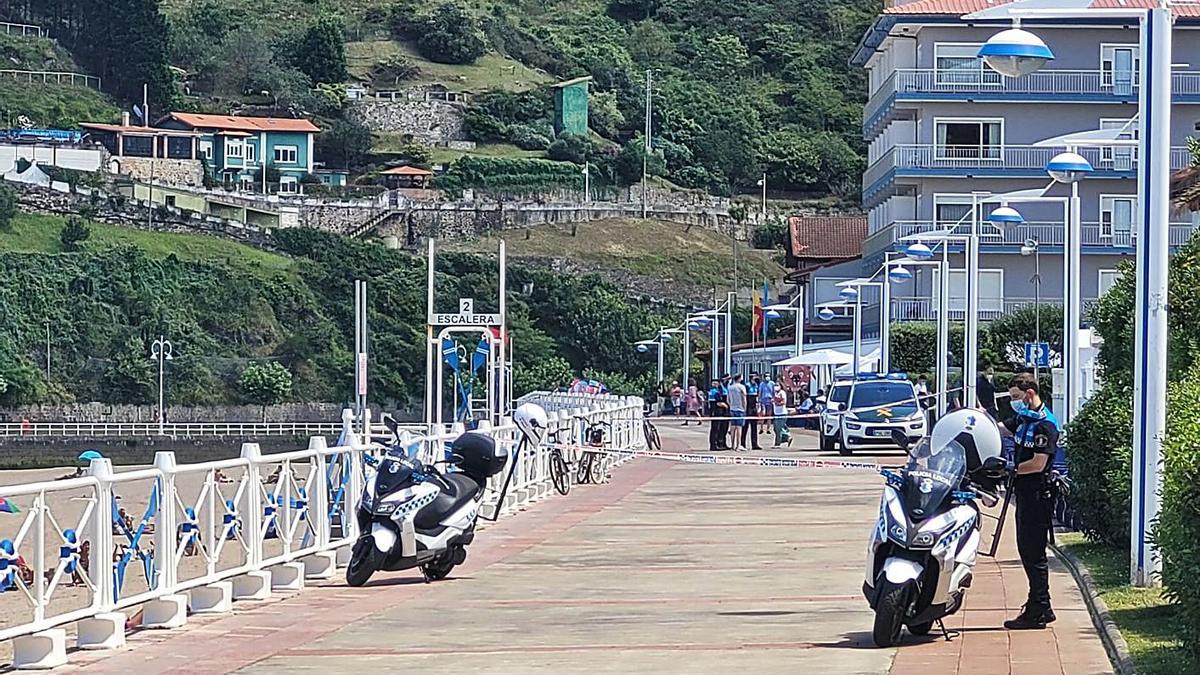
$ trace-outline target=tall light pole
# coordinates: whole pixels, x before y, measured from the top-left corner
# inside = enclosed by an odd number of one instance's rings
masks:
[[[1035,270],[1031,280],[1034,287],[1035,301],[1035,342],[1038,346],[1038,351],[1035,356],[1034,363],[1034,369],[1035,381],[1040,382],[1040,359],[1041,355],[1040,318],[1040,286],[1041,282],[1040,271],[1040,246],[1037,238],[1031,238],[1026,240],[1020,251],[1023,256],[1032,256],[1034,260]]]
[[[648,157],[652,147],[652,70],[647,68],[645,87],[645,112],[643,146],[642,197],[642,218],[647,219],[648,177]]]
[[[165,435],[164,378],[165,362],[173,359],[172,343],[160,335],[151,345],[151,357],[157,361],[158,367],[158,409],[159,435]]]
[[[761,215],[764,222],[767,214],[767,173],[764,172],[759,182],[762,189],[761,192]]]
[[[590,177],[589,164],[585,162],[582,172],[584,179],[584,203],[591,203],[590,182]]]
[[[793,357],[800,357],[803,353],[803,347],[805,312],[803,286],[799,286],[798,294],[787,303],[777,304],[764,307],[764,311],[784,312],[789,311],[795,314]]]
[[[1142,214],[1138,245],[1135,307],[1133,439],[1130,580],[1137,586],[1152,586],[1161,570],[1161,557],[1148,534],[1159,513],[1159,465],[1166,426],[1167,318],[1169,246],[1169,211],[1172,23],[1170,4],[1161,1],[1151,8],[1093,8],[1088,0],[1064,0],[1058,8],[1038,7],[1036,3],[1018,2],[983,10],[963,18],[1014,18],[1014,23],[1022,17],[1085,19],[1096,17],[1136,18],[1139,22],[1140,34],[1139,124],[1138,201]],[[1013,78],[1036,70],[1055,57],[1040,39],[1032,34],[1016,28],[992,36],[979,53],[999,73]]]
[[[732,335],[734,323],[734,310],[736,307],[736,294],[733,292],[728,292],[725,307],[726,330],[724,335],[725,345],[724,365],[725,373],[732,373]]]

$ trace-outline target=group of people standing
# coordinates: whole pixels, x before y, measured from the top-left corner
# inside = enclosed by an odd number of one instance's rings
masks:
[[[754,372],[747,381],[740,373],[712,379],[707,392],[701,392],[692,381],[687,394],[688,415],[692,415],[692,408],[704,405],[710,424],[709,451],[738,450],[761,450],[759,435],[774,435],[774,446],[790,444],[791,438],[786,423],[789,412],[786,403],[786,393],[774,382],[769,374],[761,376]],[[769,423],[773,429],[766,429]]]

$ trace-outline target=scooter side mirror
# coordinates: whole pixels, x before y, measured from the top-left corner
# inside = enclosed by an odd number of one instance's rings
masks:
[[[891,438],[894,443],[903,449],[908,453],[910,444],[908,436],[904,431],[897,429],[893,429],[891,432]]]
[[[382,415],[382,420],[386,428],[394,434],[398,434],[399,430],[398,422],[389,414],[386,413]]]

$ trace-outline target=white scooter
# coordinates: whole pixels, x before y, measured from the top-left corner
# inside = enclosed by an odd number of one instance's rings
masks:
[[[887,480],[876,525],[869,542],[863,593],[875,613],[873,640],[878,647],[891,647],[899,641],[903,625],[914,635],[926,635],[936,621],[948,640],[950,636],[941,621],[960,609],[972,580],[972,570],[979,553],[981,516],[976,499],[990,507],[999,502],[994,490],[1007,474],[1007,463],[1001,454],[1001,438],[996,424],[985,412],[964,409],[942,416],[930,434],[909,451],[907,437],[894,439],[909,452],[909,461],[899,473],[886,469],[880,470]],[[1003,520],[1003,512],[992,541],[997,541]]]
[[[398,428],[388,416],[384,421],[397,439],[368,478],[357,513],[360,536],[354,545],[346,576],[349,586],[363,586],[377,570],[396,571],[420,567],[427,582],[443,579],[466,558],[466,547],[473,541],[488,478],[500,472],[508,459],[508,453],[486,434],[471,432],[462,434],[450,446],[448,460],[428,465],[411,456],[399,444]],[[543,440],[547,424],[544,410],[528,403],[514,412],[514,420],[522,432],[523,438],[517,452],[532,443],[534,448]],[[496,503],[502,503],[516,464],[514,460]],[[457,471],[438,470],[438,463]]]

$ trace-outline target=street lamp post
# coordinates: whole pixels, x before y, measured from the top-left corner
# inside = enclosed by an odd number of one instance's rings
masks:
[[[1040,347],[1041,343],[1040,332],[1040,286],[1041,282],[1040,271],[1040,246],[1037,238],[1031,238],[1026,240],[1020,251],[1023,256],[1032,256],[1034,260],[1035,270],[1031,280],[1034,286],[1035,302],[1035,343],[1039,346],[1033,363],[1035,380],[1040,382]]]
[[[781,304],[771,305],[763,309],[766,311],[773,311],[780,312],[789,311],[795,314],[794,342],[793,357],[800,357],[803,353],[803,346],[805,315],[803,286],[800,286],[796,296],[790,302]]]
[[[1138,202],[1142,215],[1137,251],[1135,311],[1133,437],[1130,579],[1135,586],[1152,586],[1161,570],[1161,558],[1148,533],[1159,512],[1159,467],[1166,424],[1167,322],[1169,247],[1169,211],[1172,23],[1171,4],[1162,1],[1149,8],[1127,7],[1093,8],[1088,0],[1064,0],[1057,8],[1039,7],[1036,2],[1017,2],[966,15],[966,19],[1039,17],[1073,19],[1099,17],[1136,18],[1139,22],[1140,42],[1139,117]],[[1010,78],[1035,71],[1054,56],[1038,37],[1016,28],[994,35],[979,52],[992,67]]]
[[[165,435],[164,379],[165,362],[173,359],[172,343],[161,335],[151,344],[151,357],[157,361],[158,367],[158,409],[159,435]]]

